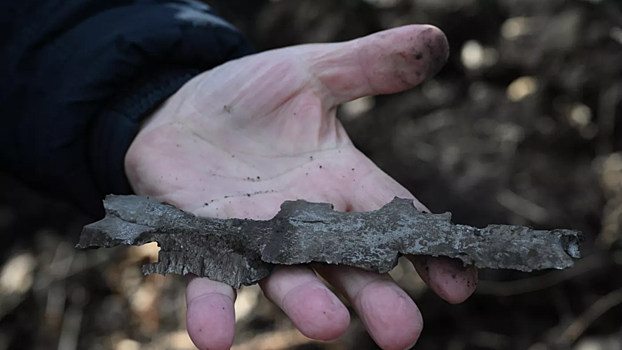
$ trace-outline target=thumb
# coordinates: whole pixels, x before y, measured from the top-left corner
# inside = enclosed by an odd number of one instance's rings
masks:
[[[427,78],[435,75],[446,63],[449,53],[449,45],[443,32],[434,26],[426,25],[410,25],[377,33],[345,43],[309,45],[301,47],[304,61],[308,62],[312,75],[316,77],[334,98],[336,104],[347,102],[365,96],[396,93],[416,86]]]

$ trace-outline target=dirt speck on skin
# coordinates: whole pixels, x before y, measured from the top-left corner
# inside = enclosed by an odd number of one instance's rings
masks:
[[[400,81],[404,87],[409,87],[413,85],[413,82],[410,82],[407,75],[403,69],[396,69],[393,71],[393,75],[395,79]]]
[[[429,274],[430,276],[429,269],[428,258],[424,256],[422,256],[420,262],[421,260],[421,265],[423,268],[423,275],[420,277],[424,280],[429,280]]]
[[[445,35],[440,33],[432,28],[428,28],[420,33],[418,37],[424,44],[428,51],[427,64],[428,77],[436,75],[446,63],[450,52],[449,44]],[[417,60],[423,59],[423,53],[416,51],[414,55]]]
[[[456,260],[455,267],[455,269],[461,272],[467,271],[471,266],[469,265],[465,266],[463,262],[460,260]]]

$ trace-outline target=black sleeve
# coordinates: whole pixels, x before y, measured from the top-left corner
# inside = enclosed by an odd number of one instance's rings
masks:
[[[127,194],[131,192],[124,170],[124,156],[139,127],[140,121],[192,77],[203,71],[235,58],[251,53],[252,47],[232,26],[211,12],[207,5],[193,0],[164,1],[128,0],[0,0],[0,168],[18,177],[36,189],[72,202],[93,214],[102,215],[101,200],[108,193]]]

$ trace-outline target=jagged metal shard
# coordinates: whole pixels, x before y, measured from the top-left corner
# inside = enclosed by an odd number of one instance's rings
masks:
[[[383,273],[390,271],[397,263],[398,257],[403,254],[441,256],[460,259],[466,265],[474,265],[480,268],[512,269],[526,271],[554,268],[559,269],[572,267],[574,258],[580,258],[579,243],[584,240],[580,232],[571,230],[537,231],[527,227],[503,225],[492,225],[482,229],[451,223],[451,214],[431,214],[418,211],[410,200],[397,198],[379,210],[368,212],[335,212],[330,204],[310,203],[302,200],[283,202],[280,212],[270,221],[200,218],[172,206],[141,196],[108,196],[104,202],[106,217],[83,228],[78,248],[109,247],[120,245],[140,245],[155,241],[160,245],[159,262],[142,267],[145,274],[156,273],[194,274],[237,287],[253,284],[267,276],[275,265],[305,264],[313,262],[348,265]]]

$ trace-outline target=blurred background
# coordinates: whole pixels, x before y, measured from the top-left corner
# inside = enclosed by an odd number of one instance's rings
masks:
[[[425,317],[425,328],[416,349],[480,350],[489,349],[545,350],[550,349],[597,350],[622,350],[622,4],[617,0],[286,0],[278,1],[232,0],[207,2],[243,31],[260,50],[304,43],[348,40],[388,28],[414,23],[431,23],[445,31],[453,51],[446,67],[436,77],[405,93],[357,100],[341,107],[339,116],[357,146],[435,212],[452,211],[455,222],[480,226],[497,223],[529,225],[538,228],[573,228],[585,232],[584,256],[573,269],[528,274],[508,271],[480,271],[481,282],[474,296],[461,305],[448,305],[428,290],[408,264],[402,263],[391,273],[416,301]],[[185,331],[184,279],[178,276],[141,276],[140,264],[157,259],[157,246],[87,251],[73,249],[82,226],[93,220],[73,208],[30,191],[14,180],[0,174],[0,234],[5,240],[0,248],[0,349],[195,350]],[[312,342],[296,331],[283,313],[266,301],[257,287],[241,289],[236,305],[238,317],[235,349],[311,350],[316,349],[377,349],[355,315],[347,335],[332,343]]]

